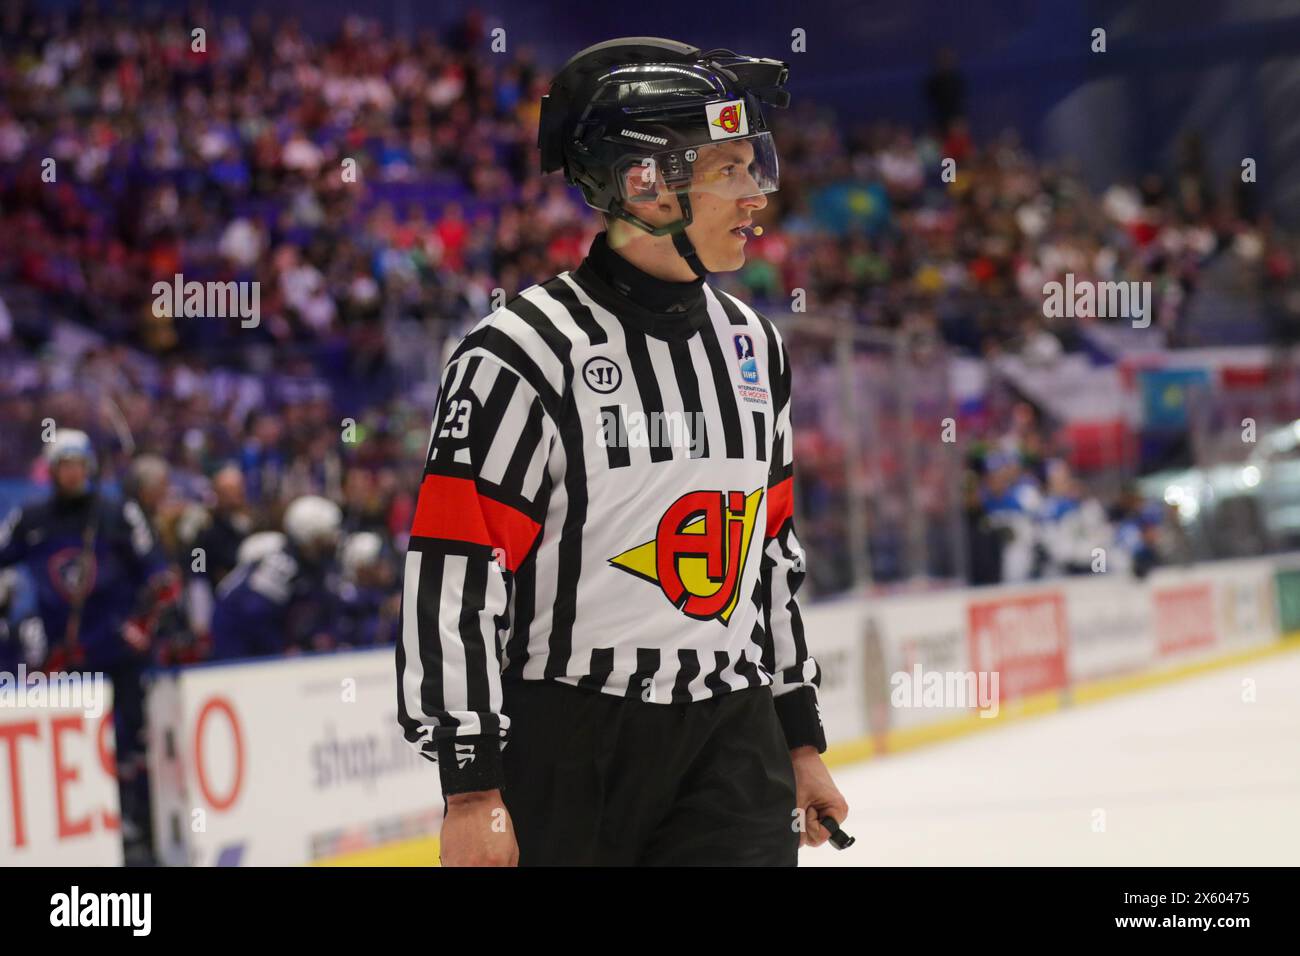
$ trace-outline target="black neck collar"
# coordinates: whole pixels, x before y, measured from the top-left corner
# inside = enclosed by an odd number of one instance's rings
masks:
[[[708,318],[702,276],[690,281],[667,281],[648,274],[610,248],[606,231],[595,235],[588,254],[573,275],[604,307],[649,334],[662,338],[685,338],[697,331]]]

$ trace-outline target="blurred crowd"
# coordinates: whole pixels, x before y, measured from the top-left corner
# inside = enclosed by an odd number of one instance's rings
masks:
[[[15,14],[3,23],[8,56],[0,68],[0,253],[9,271],[109,337],[161,354],[255,366],[267,348],[292,346],[339,379],[383,387],[394,356],[384,328],[403,317],[428,325],[435,316],[459,325],[483,315],[492,289],[519,290],[580,262],[597,222],[557,177],[541,178],[534,149],[539,100],[548,80],[526,45],[504,56],[485,52],[483,24],[473,15],[442,35],[386,36],[373,21],[353,17],[327,42],[312,38],[291,17],[275,23],[268,14],[208,21],[202,52],[195,52],[190,19],[171,13],[151,21],[88,13],[75,18]],[[1114,185],[1098,198],[1068,166],[1034,161],[1011,131],[988,144],[975,143],[960,112],[960,75],[949,63],[926,84],[936,112],[933,126],[919,132],[890,123],[849,122],[801,98],[776,124],[783,180],[764,217],[773,227],[750,245],[747,268],[715,280],[759,303],[788,305],[795,289],[803,289],[811,310],[849,305],[856,322],[883,327],[930,325],[957,347],[976,353],[1013,348],[1048,357],[1074,341],[1074,319],[1043,320],[1043,283],[1072,271],[1078,280],[1151,280],[1157,323],[1174,337],[1206,264],[1230,256],[1251,285],[1267,293],[1294,275],[1297,246],[1260,215],[1239,176],[1211,177],[1195,134],[1189,134],[1174,173]],[[148,307],[153,281],[179,273],[190,279],[258,280],[265,320],[257,329],[155,316]]]

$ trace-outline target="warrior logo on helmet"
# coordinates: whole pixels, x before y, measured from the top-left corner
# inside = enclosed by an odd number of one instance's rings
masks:
[[[608,559],[611,565],[659,586],[665,597],[687,616],[701,620],[716,620],[726,626],[737,605],[750,545],[763,493],[762,487],[748,494],[738,491],[703,490],[686,493],[670,505],[658,523],[655,538]]]

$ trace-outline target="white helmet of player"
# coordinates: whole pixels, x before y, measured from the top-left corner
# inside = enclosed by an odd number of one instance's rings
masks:
[[[341,563],[344,574],[350,578],[355,578],[360,569],[372,564],[379,559],[383,548],[382,538],[374,532],[362,531],[349,535],[343,545],[341,552]]]
[[[90,438],[84,431],[67,428],[58,428],[54,440],[46,445],[44,452],[45,457],[50,466],[68,457],[79,457],[85,460],[89,469],[94,470],[96,463],[96,458]]]
[[[295,499],[286,509],[283,520],[283,527],[289,538],[298,548],[308,548],[321,539],[327,539],[331,548],[337,540],[342,520],[342,514],[338,505],[326,498],[314,495],[306,495]]]
[[[287,542],[286,535],[278,531],[264,531],[251,534],[240,543],[236,556],[237,563],[241,565],[254,562],[269,554],[283,550]]]

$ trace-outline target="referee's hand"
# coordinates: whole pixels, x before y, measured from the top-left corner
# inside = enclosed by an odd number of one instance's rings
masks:
[[[447,800],[447,811],[441,827],[440,860],[442,866],[518,866],[518,849],[512,823],[499,789],[448,795]]]
[[[813,746],[797,747],[791,753],[796,781],[797,807],[804,811],[804,827],[800,834],[800,846],[820,846],[829,840],[830,832],[818,822],[821,816],[830,816],[841,824],[848,818],[848,804],[835,785],[820,755]]]

